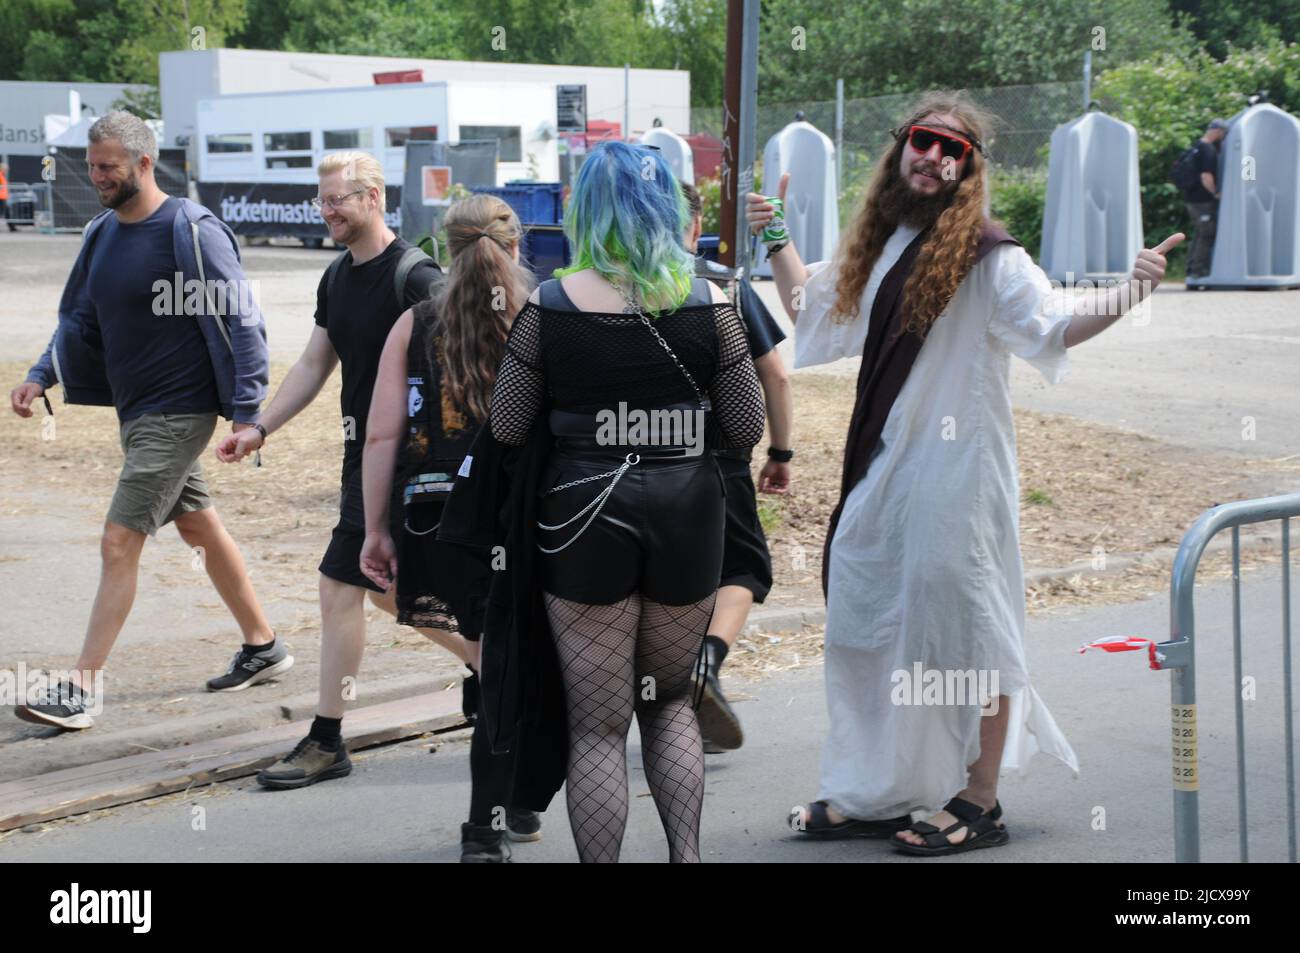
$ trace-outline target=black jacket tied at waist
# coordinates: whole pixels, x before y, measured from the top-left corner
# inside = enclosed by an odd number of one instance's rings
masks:
[[[481,633],[482,649],[480,675],[485,727],[494,753],[516,752],[515,808],[544,811],[564,781],[568,755],[568,735],[563,684],[542,596],[539,556],[535,537],[537,489],[553,440],[545,415],[541,415],[524,446],[505,445],[494,438],[489,424],[482,427],[472,445],[443,512],[439,530],[435,593],[453,605],[472,604],[461,627],[470,637]]]

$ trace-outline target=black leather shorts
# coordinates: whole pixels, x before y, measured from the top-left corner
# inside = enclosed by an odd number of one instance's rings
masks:
[[[649,600],[668,605],[688,605],[702,600],[718,588],[721,573],[725,522],[725,485],[712,453],[693,458],[652,459],[646,456],[626,470],[597,516],[575,542],[556,554],[541,553],[544,591],[565,599],[593,605],[613,604],[637,591]],[[587,482],[547,495],[548,490],[567,482],[617,469],[624,462],[624,455],[582,453],[556,449],[548,460],[539,489],[538,521],[551,526],[566,522],[608,487],[612,476]],[[592,514],[588,513],[559,530],[537,530],[538,545],[549,549],[558,548],[574,536]]]

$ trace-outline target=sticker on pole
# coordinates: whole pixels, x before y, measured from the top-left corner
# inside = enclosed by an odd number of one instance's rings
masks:
[[[1114,636],[1100,639],[1082,645],[1079,650],[1080,654],[1086,653],[1089,649],[1095,649],[1110,653],[1137,651],[1147,649],[1150,669],[1159,670],[1161,657],[1156,648],[1157,643],[1150,638]]]
[[[1171,705],[1173,787],[1175,791],[1199,791],[1198,773],[1197,714],[1195,704]]]

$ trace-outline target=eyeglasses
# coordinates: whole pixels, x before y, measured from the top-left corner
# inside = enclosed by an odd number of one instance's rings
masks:
[[[938,141],[942,156],[958,161],[964,160],[973,148],[980,148],[978,143],[973,143],[959,136],[934,128],[921,125],[912,125],[907,130],[907,139],[912,148],[922,153],[928,152],[933,145]]]
[[[311,204],[318,212],[324,207],[332,209],[336,209],[340,207],[346,199],[353,195],[359,194],[367,190],[363,188],[344,194],[331,196],[322,198],[318,196],[311,199]]]

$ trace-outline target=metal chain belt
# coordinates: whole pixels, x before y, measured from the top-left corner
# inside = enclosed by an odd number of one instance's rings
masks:
[[[612,475],[614,479],[591,502],[563,523],[550,525],[537,521],[538,529],[553,531],[565,528],[580,518],[589,511],[593,511],[587,520],[569,540],[557,548],[547,548],[537,544],[540,551],[547,554],[554,554],[562,551],[578,540],[599,514],[624,473],[632,466],[640,462],[640,456],[635,453],[628,453],[622,466],[614,471],[584,478],[552,488],[544,495],[548,496],[563,489]]]

